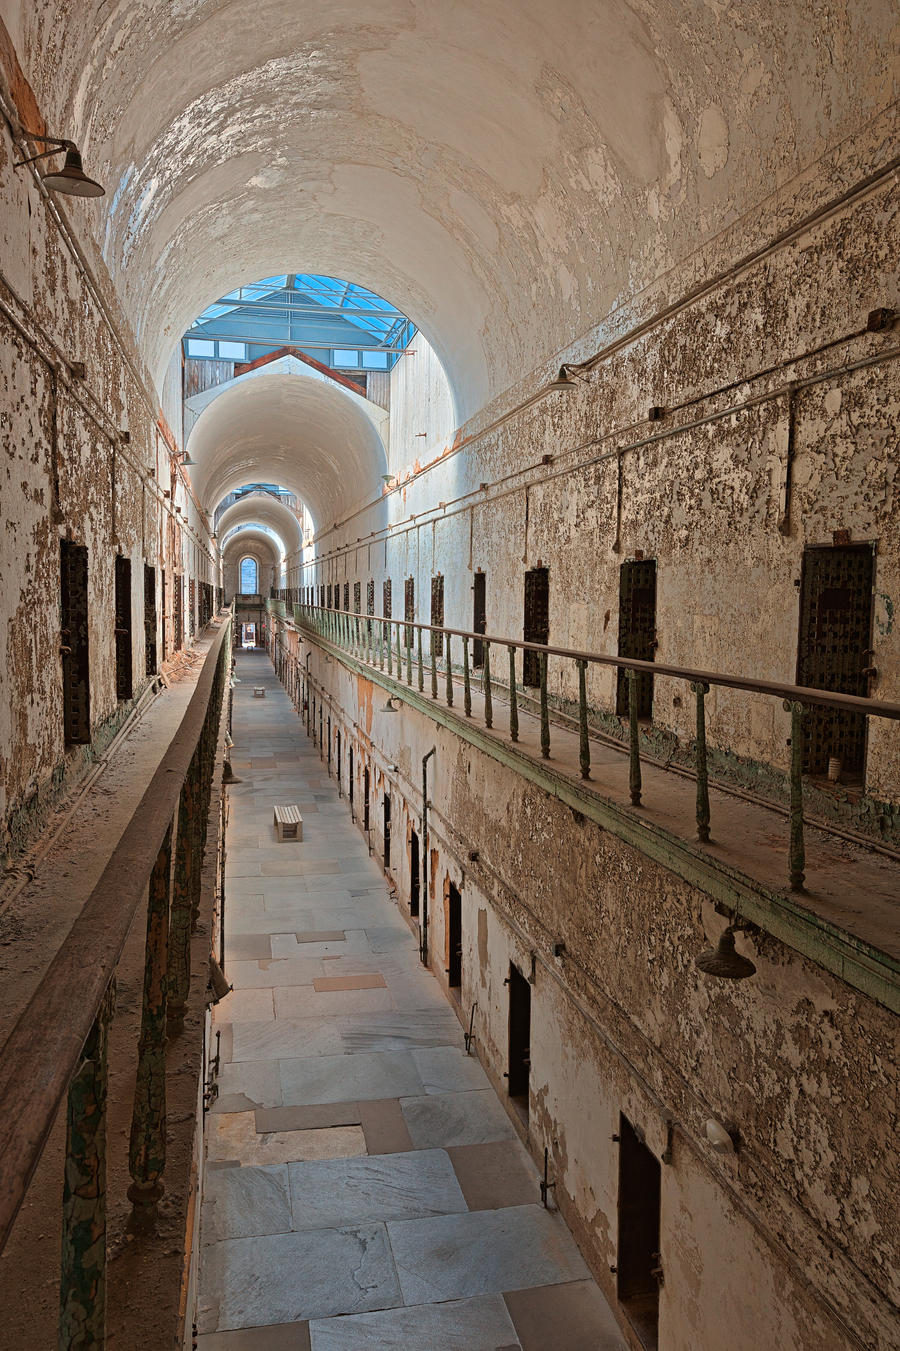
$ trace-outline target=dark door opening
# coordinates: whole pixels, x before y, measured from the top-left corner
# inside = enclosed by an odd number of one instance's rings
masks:
[[[365,832],[368,833],[370,826],[370,772],[367,765],[364,769],[363,779],[364,801],[363,806],[364,816],[363,823]]]
[[[524,641],[543,644],[547,644],[549,639],[549,570],[545,567],[538,567],[525,572],[524,610]],[[540,683],[540,673],[539,654],[532,651],[525,651],[523,663],[523,684],[527,687],[537,687]]]
[[[177,573],[173,579],[173,612],[174,634],[174,648],[176,652],[183,647],[183,580]]]
[[[619,1137],[618,1249],[617,1256],[617,1295],[643,1345],[654,1351],[658,1344],[659,1285],[661,1278],[660,1253],[660,1199],[661,1169],[659,1161],[646,1146],[625,1116],[621,1114]]]
[[[420,865],[419,838],[416,831],[412,831],[410,845],[410,915],[416,918],[419,914],[420,902]]]
[[[161,620],[161,630],[162,660],[165,661],[167,656],[167,602],[166,579],[166,570],[161,568],[161,603],[162,607]]]
[[[486,573],[479,571],[474,574],[473,585],[473,632],[483,635],[486,631]],[[473,665],[477,668],[484,665],[484,645],[479,639],[475,639],[473,645]]]
[[[327,720],[327,767],[330,775],[332,760],[332,745],[331,722],[330,715]]]
[[[340,730],[338,729],[336,735],[336,761],[337,781],[339,793],[339,797],[342,796],[342,743]]]
[[[391,855],[391,801],[389,795],[385,794],[383,801],[383,852],[384,868],[386,872],[390,869]]]
[[[431,579],[431,607],[430,622],[433,628],[443,629],[444,623],[444,579],[441,573]],[[431,651],[438,657],[443,655],[443,633],[431,633]]]
[[[157,673],[157,621],[156,598],[156,568],[145,563],[144,568],[144,620],[145,642],[145,675],[151,676]]]
[[[383,583],[382,615],[385,621],[390,620],[392,615],[392,584],[391,579],[386,579]],[[391,640],[391,627],[389,623],[385,622],[382,626],[382,639],[384,644],[389,644]]]
[[[352,744],[348,754],[348,795],[351,812],[351,819],[353,819],[354,797],[354,752]]]
[[[322,705],[320,699],[319,708],[319,739],[320,759],[324,758],[323,749],[323,735],[324,717]]]
[[[531,985],[514,963],[510,963],[508,980],[509,1000],[508,1033],[508,1089],[510,1097],[526,1116],[529,1106],[531,998]]]
[[[115,651],[117,700],[121,701],[130,699],[133,693],[131,563],[130,559],[116,554],[114,583],[115,601]]]
[[[460,891],[451,881],[448,886],[447,911],[447,927],[448,965],[447,969],[448,983],[451,992],[460,990],[462,978],[462,905]]]
[[[415,617],[414,578],[410,577],[405,580],[404,591],[404,617],[406,624],[404,631],[404,647],[412,646],[414,639],[413,631],[411,626],[414,621]]]
[[[809,548],[804,552],[801,579],[800,618],[797,671],[797,684],[850,695],[868,697],[873,601],[874,549],[868,544],[833,547]],[[841,780],[862,785],[864,778],[867,728],[865,715],[811,705],[803,718],[804,742],[803,771],[810,775],[825,776],[830,758],[840,761]]]
[[[91,739],[88,604],[88,548],[63,539],[60,543],[61,577],[60,596],[64,726],[65,745],[89,744]]]
[[[656,560],[636,560],[622,563],[620,572],[618,655],[645,661],[653,661],[656,644]],[[638,717],[648,719],[652,717],[653,677],[644,672],[635,677],[635,691]],[[619,667],[617,681],[617,715],[627,717],[629,710],[629,682],[625,671]]]

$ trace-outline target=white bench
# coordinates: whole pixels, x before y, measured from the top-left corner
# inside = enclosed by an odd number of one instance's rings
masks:
[[[274,824],[277,838],[280,842],[291,841],[303,841],[303,824],[298,805],[276,805],[274,809]]]

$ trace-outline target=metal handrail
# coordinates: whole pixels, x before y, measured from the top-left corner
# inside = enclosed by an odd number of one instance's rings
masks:
[[[510,637],[433,625],[397,618],[357,613],[338,609],[296,603],[294,608],[357,621],[391,625],[403,629],[411,627],[417,630],[534,652],[653,675],[663,675],[755,693],[760,693],[807,704],[816,704],[900,721],[900,703],[840,694],[815,688],[708,671],[674,665],[530,642]]]
[[[900,721],[900,704],[795,685],[544,644],[497,635],[419,623],[415,621],[301,603],[293,606],[296,621],[333,645],[392,677],[412,688],[415,669],[419,693],[425,693],[425,672],[429,669],[431,698],[439,699],[438,669],[443,672],[445,705],[453,707],[455,686],[451,647],[454,638],[462,642],[463,715],[471,718],[473,673],[468,644],[478,642],[483,656],[480,682],[484,700],[482,717],[486,728],[493,728],[493,686],[508,693],[509,740],[519,741],[517,653],[534,653],[537,658],[537,681],[527,686],[537,690],[541,758],[551,757],[551,713],[548,689],[548,664],[551,657],[572,661],[577,669],[579,764],[582,779],[590,779],[591,761],[587,668],[592,664],[620,669],[627,676],[628,786],[631,806],[641,807],[643,790],[637,680],[640,675],[686,680],[696,701],[693,751],[696,777],[696,835],[702,845],[710,842],[710,810],[705,701],[712,685],[780,698],[790,718],[789,886],[793,891],[802,891],[805,878],[803,795],[803,719],[810,705]],[[493,682],[490,666],[491,647],[507,649],[509,681]],[[430,640],[427,658],[422,646],[424,633],[441,636],[440,664],[436,644]]]
[[[10,1034],[0,1054],[0,1157],[4,1161],[0,1183],[0,1251],[6,1242],[80,1058],[103,1005],[133,921],[167,836],[204,729],[224,640],[231,626],[225,619],[216,633],[181,723],[97,883]]]

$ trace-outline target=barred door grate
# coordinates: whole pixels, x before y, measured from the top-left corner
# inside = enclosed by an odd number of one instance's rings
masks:
[[[88,615],[88,548],[63,539],[61,546],[61,641],[63,676],[64,731],[66,744],[90,744],[89,636]]]
[[[482,634],[486,633],[486,573],[477,571],[474,575],[473,584],[473,629],[475,633]],[[477,668],[484,665],[484,645],[480,639],[475,639],[473,645],[473,665]]]
[[[524,641],[547,645],[549,638],[549,572],[545,566],[529,570],[525,575],[524,616]],[[523,684],[528,687],[537,687],[540,682],[539,653],[525,650],[523,664]]]
[[[124,556],[115,555],[115,651],[117,700],[122,701],[131,699],[133,690],[132,657],[132,608],[131,585],[131,561]]]
[[[436,628],[442,628],[444,624],[444,577],[439,574],[431,579],[431,611],[430,624]],[[443,656],[443,633],[431,633],[431,648],[436,656]]]
[[[814,548],[805,550],[802,569],[797,684],[862,697],[869,695],[867,670],[871,637],[874,571],[874,552],[870,544]],[[804,772],[813,775],[826,775],[830,756],[843,761],[843,778],[862,778],[865,763],[866,719],[862,714],[811,706],[804,717]]]
[[[145,563],[144,568],[144,619],[145,641],[145,675],[151,676],[157,673],[157,621],[156,598],[156,568]]]
[[[622,563],[620,571],[619,626],[618,655],[638,660],[653,661],[656,642],[656,560],[635,560]],[[653,677],[642,673],[637,676],[635,684],[638,717],[648,719],[652,716]],[[625,671],[619,668],[617,682],[617,715],[627,717],[629,710],[628,688],[629,684]]]

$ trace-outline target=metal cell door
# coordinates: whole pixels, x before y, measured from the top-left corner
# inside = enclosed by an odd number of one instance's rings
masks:
[[[117,700],[130,700],[133,690],[132,659],[132,607],[131,584],[131,563],[129,559],[120,555],[115,556],[115,640],[116,686]]]
[[[88,548],[63,539],[61,543],[61,649],[63,676],[64,735],[66,744],[90,744],[90,729],[89,633],[88,620]]]
[[[144,619],[145,641],[145,672],[147,676],[155,675],[157,668],[157,640],[156,579],[156,569],[145,563],[144,568]]]
[[[439,574],[431,579],[431,613],[430,622],[433,627],[442,629],[444,624],[444,577]],[[443,656],[443,633],[431,633],[431,649],[436,656]]]
[[[653,661],[656,644],[656,560],[636,560],[623,563],[620,570],[619,626],[618,655],[646,661]],[[652,717],[653,677],[643,673],[636,676],[635,687],[638,718]],[[628,677],[620,667],[617,682],[617,715],[624,716],[628,715]]]
[[[874,570],[874,548],[868,544],[806,549],[802,566],[797,674],[797,684],[865,698],[869,692]],[[865,762],[866,720],[864,715],[811,705],[804,717],[804,772],[814,775],[826,775],[830,756],[842,760],[844,778],[862,780]]]
[[[549,638],[549,572],[545,566],[529,570],[525,575],[524,612],[524,641],[547,645]],[[523,665],[523,685],[536,688],[540,682],[539,654],[532,651],[525,651]]]
[[[473,580],[473,629],[475,633],[482,634],[486,633],[486,574],[482,572],[475,572]],[[473,666],[477,668],[484,665],[484,645],[479,639],[475,639],[473,645]]]

